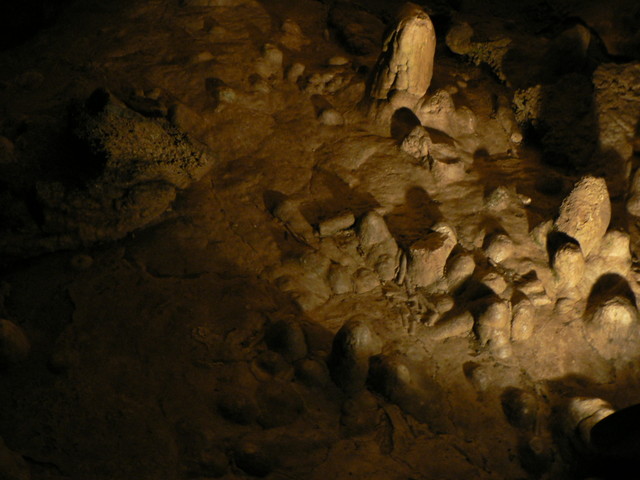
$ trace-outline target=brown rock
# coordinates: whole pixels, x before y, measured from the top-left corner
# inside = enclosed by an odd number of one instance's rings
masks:
[[[30,349],[30,343],[22,328],[10,321],[5,319],[0,319],[0,366],[5,366],[17,363],[24,360],[28,356]]]
[[[409,261],[407,274],[407,278],[410,284],[416,287],[425,287],[429,286],[444,276],[444,269],[448,258],[452,250],[456,243],[455,237],[449,236],[443,229],[443,232],[435,231],[429,234],[423,239],[412,244],[409,250]]]

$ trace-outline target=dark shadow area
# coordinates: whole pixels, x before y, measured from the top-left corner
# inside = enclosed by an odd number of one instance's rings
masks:
[[[575,245],[580,248],[579,242],[577,240],[563,232],[553,230],[549,233],[547,237],[547,250],[548,258],[551,264],[552,264],[556,254],[559,249],[563,246],[569,244]]]
[[[417,126],[422,124],[413,111],[408,108],[404,107],[395,111],[392,116],[390,129],[392,138],[401,143],[407,135]]]
[[[548,398],[551,414],[548,420],[553,436],[557,451],[566,467],[563,478],[572,479],[597,478],[605,480],[616,480],[634,478],[638,460],[640,453],[640,406],[636,404],[619,410],[596,423],[589,431],[590,444],[586,445],[579,429],[569,430],[570,422],[569,406],[572,399],[579,397],[586,399],[602,399],[611,403],[615,411],[617,406],[614,400],[621,392],[628,398],[640,398],[640,393],[635,386],[618,382],[615,386],[599,384],[584,376],[571,375],[547,381]],[[630,372],[620,372],[622,378],[629,378]]]
[[[407,248],[416,241],[423,238],[431,232],[430,228],[443,218],[437,203],[433,201],[427,192],[422,187],[411,187],[406,191],[404,204],[397,207],[391,212],[385,216],[385,220],[391,233],[401,247]]]
[[[20,45],[35,35],[41,30],[54,25],[61,12],[74,0],[32,0],[12,1],[8,0],[0,3],[0,51]]]
[[[636,303],[635,296],[627,280],[623,277],[614,273],[611,273],[600,276],[592,287],[587,302],[587,312],[591,312],[602,302],[615,297],[621,297],[627,299],[635,307],[637,307]]]

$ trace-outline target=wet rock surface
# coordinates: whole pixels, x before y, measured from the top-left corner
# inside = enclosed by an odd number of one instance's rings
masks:
[[[284,2],[277,0],[193,0],[178,2],[97,2],[67,8],[58,27],[43,31],[25,45],[0,52],[0,157],[0,438],[0,478],[30,479],[345,478],[586,478],[604,473],[590,458],[598,422],[638,401],[638,281],[636,64],[628,47],[635,37],[614,38],[618,12],[598,17],[581,2],[526,2],[526,8],[506,1],[447,3],[395,6],[381,2]],[[621,452],[627,439],[607,439]]]

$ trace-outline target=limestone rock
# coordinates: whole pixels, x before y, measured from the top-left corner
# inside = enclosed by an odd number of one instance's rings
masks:
[[[476,267],[475,261],[471,253],[463,252],[454,256],[447,262],[446,269],[446,278],[450,291],[454,291],[464,283],[467,279],[471,277]]]
[[[283,53],[277,46],[270,44],[265,44],[263,47],[262,55],[255,64],[256,71],[259,76],[266,80],[278,80],[282,78],[283,74]]]
[[[629,197],[626,204],[626,208],[628,212],[632,215],[636,216],[640,216],[640,168],[635,173],[629,187]]]
[[[30,350],[30,343],[23,329],[11,321],[4,319],[0,319],[0,367],[8,366],[22,361],[26,359]]]
[[[321,111],[317,119],[323,124],[329,126],[339,126],[344,124],[344,118],[342,114],[333,108],[329,108]]]
[[[346,391],[360,391],[364,386],[369,366],[369,358],[380,352],[381,342],[377,335],[370,329],[366,318],[357,316],[347,321],[337,333],[333,341],[331,352],[328,363],[332,378],[337,385]]]
[[[309,387],[324,387],[330,382],[330,375],[326,364],[320,360],[307,358],[302,360],[296,364],[296,378],[305,385]]]
[[[306,67],[302,64],[297,62],[288,67],[285,73],[286,80],[292,83],[297,83],[299,78],[303,75]]]
[[[405,363],[402,355],[387,355],[381,354],[372,357],[370,361],[370,368],[367,383],[373,390],[383,395],[393,401],[397,401],[404,393],[407,387],[411,382],[411,372]]]
[[[482,346],[486,346],[489,342],[493,343],[497,340],[501,341],[505,333],[509,333],[511,322],[511,306],[508,301],[500,300],[490,302],[482,313],[477,317],[474,330],[479,341]],[[509,339],[510,335],[505,335]]]
[[[385,282],[389,281],[395,278],[398,265],[400,260],[399,255],[400,251],[396,242],[389,231],[385,221],[382,216],[374,212],[368,212],[360,221],[358,227],[358,235],[361,250],[365,258],[366,263],[369,268],[377,272],[381,280]]]
[[[586,323],[585,327],[588,339],[592,346],[605,358],[610,359],[619,358],[636,350],[638,341],[640,337],[640,328],[637,308],[629,299],[621,295],[617,295],[600,303]]]
[[[303,33],[298,23],[291,19],[286,19],[281,26],[281,34],[279,38],[279,42],[288,49],[298,51],[303,47],[307,45],[311,42]]]
[[[314,244],[316,241],[312,227],[300,211],[298,203],[292,199],[285,199],[276,206],[273,211],[273,215],[281,221],[292,235],[300,241],[307,244]]]
[[[552,265],[555,273],[559,281],[567,287],[574,287],[581,281],[585,271],[585,260],[579,245],[572,242],[567,242],[556,250],[552,261]]]
[[[429,332],[433,339],[438,341],[453,337],[467,336],[471,333],[474,323],[474,319],[470,312],[466,311],[452,316],[448,316],[438,321],[429,331]]]
[[[377,275],[371,270],[366,268],[361,268],[356,271],[353,277],[353,282],[356,293],[360,294],[369,292],[373,290],[379,286],[380,282]]]
[[[516,342],[528,340],[532,336],[535,326],[535,308],[529,299],[525,297],[513,305],[512,310],[511,333],[511,339]]]
[[[615,64],[611,63],[600,65],[593,74],[593,81],[595,88],[595,104],[598,123],[599,146],[604,152],[615,155],[614,160],[627,162],[633,153],[633,140],[637,133],[637,126],[640,119],[640,93],[636,87],[640,81],[640,63]]]
[[[382,51],[375,68],[370,91],[371,98],[378,100],[389,100],[392,92],[405,92],[417,99],[424,96],[431,82],[436,40],[434,27],[427,13],[415,4],[408,3],[403,7],[398,17],[396,26],[385,40]]]
[[[505,234],[497,234],[487,239],[488,241],[485,253],[490,260],[496,264],[502,263],[513,255],[515,248],[513,241]]]
[[[407,279],[410,284],[416,287],[428,287],[444,276],[444,271],[447,260],[456,243],[455,235],[445,229],[450,228],[442,226],[441,231],[435,231],[429,234],[423,239],[413,243],[409,249],[409,259],[407,273]]]
[[[43,229],[50,234],[68,234],[83,243],[122,238],[131,231],[149,225],[168,209],[175,198],[177,189],[184,189],[199,179],[211,168],[213,161],[204,147],[198,145],[163,118],[147,118],[129,108],[106,90],[98,89],[87,100],[72,111],[70,125],[70,142],[74,151],[68,154],[78,156],[82,162],[69,172],[75,179],[71,181],[41,181],[36,186],[36,193],[43,210],[44,222]]]
[[[476,130],[476,124],[477,120],[472,111],[465,107],[457,109],[453,100],[451,93],[444,89],[439,89],[432,95],[423,97],[415,107],[415,113],[423,126],[442,132],[453,138],[473,134]]]
[[[585,258],[600,244],[608,228],[611,217],[611,205],[605,179],[588,176],[582,178],[575,186],[571,193],[564,200],[560,208],[558,218],[555,222],[555,228],[578,241]]]
[[[595,424],[615,412],[610,403],[601,398],[575,397],[570,399],[564,419],[563,425],[566,432],[570,438],[577,442],[577,446],[583,450],[589,450],[591,447],[591,437],[590,433]]]

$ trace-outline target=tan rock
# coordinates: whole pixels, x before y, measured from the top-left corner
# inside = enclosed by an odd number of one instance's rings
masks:
[[[553,257],[552,265],[555,273],[559,281],[566,286],[571,287],[576,286],[583,278],[585,271],[585,260],[579,245],[571,242],[568,242],[558,248]]]
[[[512,306],[511,338],[514,341],[526,341],[532,336],[535,325],[535,308],[529,299],[524,298]]]
[[[449,226],[440,225],[435,227],[433,232],[428,235],[423,239],[416,242],[409,247],[409,261],[408,265],[407,278],[410,284],[415,287],[428,287],[444,276],[444,269],[448,258],[452,250],[456,243],[455,235]]]
[[[417,5],[409,3],[400,11],[396,26],[389,36],[385,40],[382,51],[375,68],[370,94],[373,99],[388,100],[389,94],[395,91],[404,91],[418,99],[425,94],[431,82],[436,40],[434,27],[427,13]]]
[[[585,176],[577,183],[571,193],[564,200],[560,208],[559,216],[555,223],[555,228],[559,231],[565,233],[578,241],[586,258],[601,242],[608,228],[611,217],[611,205],[606,183],[604,179],[590,176]]]

